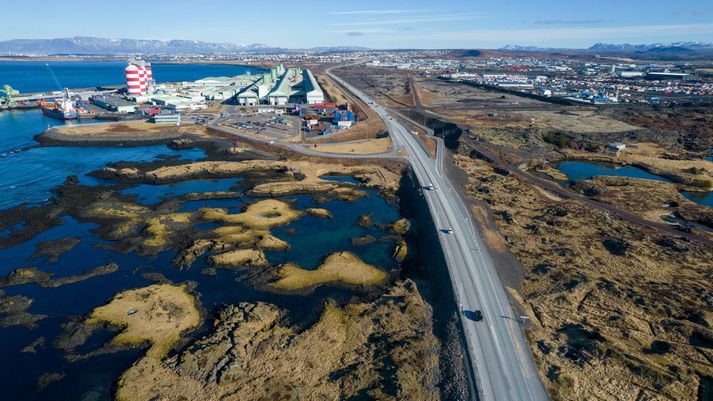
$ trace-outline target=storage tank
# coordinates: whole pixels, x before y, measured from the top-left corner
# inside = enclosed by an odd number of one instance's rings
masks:
[[[154,81],[153,80],[151,65],[150,63],[145,63],[146,75],[147,89],[152,92],[153,92]]]
[[[129,64],[125,69],[125,76],[127,87],[127,94],[136,96],[141,95],[142,92],[140,80],[140,70],[138,66],[133,64]]]
[[[141,91],[141,95],[146,94],[147,90],[146,70],[144,66],[142,65],[138,65],[139,71],[139,79]]]

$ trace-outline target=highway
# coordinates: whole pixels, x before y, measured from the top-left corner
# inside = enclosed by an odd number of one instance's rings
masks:
[[[300,144],[270,141],[252,136],[220,125],[220,117],[208,124],[211,128],[227,133],[287,148],[298,152],[322,157],[343,158],[403,158],[410,163],[418,180],[423,187],[433,185],[434,189],[424,189],[424,195],[437,228],[455,293],[462,312],[480,310],[484,316],[482,321],[471,320],[461,315],[471,365],[475,370],[475,380],[480,400],[540,401],[550,399],[538,376],[536,368],[520,327],[517,316],[511,307],[505,290],[486,247],[472,223],[468,210],[443,170],[443,143],[439,140],[436,160],[432,159],[412,133],[391,116],[389,111],[371,100],[368,96],[332,73],[330,68],[326,72],[330,77],[372,108],[385,121],[394,145],[392,152],[376,155],[358,155],[328,154],[312,150]]]
[[[495,267],[480,237],[474,227],[467,209],[443,171],[443,151],[439,152],[434,162],[411,132],[393,118],[386,109],[375,103],[363,93],[332,73],[331,69],[326,71],[330,77],[374,109],[385,121],[396,149],[403,149],[420,183],[424,186],[431,184],[436,188],[423,191],[436,226],[441,230],[439,234],[456,295],[463,311],[482,310],[484,319],[478,322],[462,318],[472,364],[476,371],[476,384],[482,400],[547,400],[548,396],[539,378],[531,355],[518,322],[518,317],[512,309]],[[448,233],[446,228],[451,228],[454,232]]]

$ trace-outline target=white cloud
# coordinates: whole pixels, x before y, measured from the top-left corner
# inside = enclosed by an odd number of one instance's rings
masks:
[[[374,19],[352,22],[335,23],[330,25],[339,26],[359,26],[382,25],[406,24],[451,21],[472,20],[485,18],[485,14],[447,14],[427,16],[413,16],[383,19]]]
[[[358,29],[344,30],[335,30],[330,32],[337,33],[348,33],[356,31],[363,33],[391,33],[395,31],[393,29],[377,28],[356,28]]]
[[[395,14],[416,13],[425,12],[429,10],[422,10],[400,9],[392,9],[390,10],[365,10],[345,11],[329,12],[328,15],[380,15]]]
[[[592,41],[610,40],[621,43],[632,38],[657,36],[661,37],[679,35],[700,35],[713,33],[713,24],[670,24],[665,25],[614,26],[608,27],[590,27],[520,29],[505,30],[501,29],[486,29],[461,31],[439,32],[409,35],[406,39],[416,41],[427,40],[445,42],[474,42],[475,46],[477,42],[520,43],[545,43],[554,41],[584,39],[588,39]]]

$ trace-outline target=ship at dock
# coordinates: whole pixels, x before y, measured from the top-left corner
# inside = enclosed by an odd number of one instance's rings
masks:
[[[78,115],[77,110],[69,96],[69,91],[65,89],[63,99],[56,99],[50,102],[40,102],[40,107],[43,113],[44,114],[49,117],[61,120],[70,120],[77,119]]]
[[[89,119],[96,117],[96,112],[90,109],[86,108],[84,103],[79,99],[72,99],[69,95],[68,89],[64,89],[64,96],[60,99],[56,99],[53,101],[46,101],[40,102],[40,107],[44,115],[60,120]]]

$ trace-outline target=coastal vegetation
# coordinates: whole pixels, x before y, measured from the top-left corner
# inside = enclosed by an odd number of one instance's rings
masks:
[[[530,319],[523,327],[542,380],[554,400],[590,399],[605,400],[661,399],[702,400],[709,392],[712,373],[710,276],[712,209],[706,205],[713,179],[713,164],[709,153],[713,143],[710,106],[672,102],[666,107],[624,104],[613,107],[555,104],[528,97],[442,80],[408,71],[354,65],[340,69],[339,75],[383,106],[395,110],[434,131],[455,154],[444,162],[451,180],[466,189],[470,199],[465,198],[513,303]],[[568,177],[558,166],[570,163],[582,163],[582,177]],[[591,176],[600,168],[605,175],[631,175],[635,177]],[[367,214],[359,222],[363,225],[370,224]]]
[[[292,209],[287,203],[277,200],[269,199],[259,201],[248,206],[245,211],[239,214],[228,214],[225,209],[203,209],[201,215],[202,219],[209,221],[214,221],[231,224],[240,224],[255,229],[268,229],[275,226],[286,224],[302,216],[302,212]]]
[[[509,291],[533,320],[527,333],[543,381],[557,399],[627,399],[628,395],[642,393],[652,397],[662,394],[669,398],[694,400],[701,377],[712,373],[705,356],[706,347],[696,345],[695,337],[709,331],[708,301],[700,297],[708,285],[710,249],[707,245],[656,231],[639,223],[623,219],[604,210],[591,208],[580,200],[564,198],[540,189],[516,176],[499,174],[486,161],[457,156],[458,165],[469,174],[467,189],[471,195],[490,206],[497,226],[485,231],[484,237],[491,248],[512,251],[524,267],[521,288]],[[682,198],[673,184],[631,178],[597,177],[590,181],[578,183],[575,188],[607,203],[632,212],[649,221],[661,221],[661,216],[677,209],[685,211],[700,207]],[[652,345],[666,343],[667,348],[655,347],[658,351],[652,352]]]
[[[75,386],[80,392],[85,366],[101,358],[112,368],[104,377],[101,393],[120,400],[161,399],[257,399],[288,397],[441,399],[439,383],[448,381],[440,375],[441,351],[448,349],[435,334],[431,309],[414,282],[402,275],[402,264],[418,262],[408,261],[409,221],[400,218],[397,205],[404,163],[378,160],[368,163],[271,154],[215,137],[207,160],[182,160],[166,157],[150,162],[116,162],[86,176],[70,177],[54,191],[54,198],[44,204],[8,213],[1,229],[11,225],[27,241],[33,241],[28,256],[38,267],[15,266],[0,282],[3,286],[53,288],[68,284],[78,297],[63,299],[60,319],[43,298],[36,313],[36,301],[27,296],[0,294],[0,326],[36,327],[54,324],[59,335],[36,336],[21,342],[23,353],[72,361],[77,369],[39,369],[37,395]],[[175,147],[186,147],[213,140],[202,131],[193,136],[188,132],[160,139]],[[121,140],[110,132],[85,129],[77,146],[105,138],[109,144]],[[76,264],[90,258],[121,260],[121,270],[115,263],[78,271]],[[191,184],[207,180],[233,182],[214,191],[192,190]],[[0,252],[12,249],[13,242],[0,236]],[[369,210],[369,224],[360,225],[355,216]],[[355,245],[350,240],[354,235],[375,240]],[[109,284],[96,286],[79,284],[92,278]],[[189,189],[172,196],[171,185]],[[210,323],[196,335],[204,320]],[[76,394],[81,398],[95,388]],[[443,340],[455,345],[456,337]]]
[[[89,325],[103,323],[107,323],[120,328],[120,333],[111,340],[115,343],[119,344],[136,345],[147,341],[150,345],[145,358],[159,359],[165,356],[176,343],[184,332],[196,328],[200,324],[201,318],[194,296],[189,293],[185,285],[158,284],[142,288],[124,291],[116,295],[108,304],[94,309],[85,323]]]
[[[5,287],[28,284],[32,283],[44,288],[54,288],[86,280],[90,278],[113,273],[119,269],[117,263],[111,263],[99,266],[89,269],[84,274],[65,276],[58,278],[54,278],[54,273],[39,270],[35,267],[25,268],[19,268],[12,271],[5,277],[0,279],[0,288]]]
[[[210,264],[225,267],[235,268],[248,267],[263,267],[268,265],[268,262],[263,252],[257,249],[239,249],[212,256],[208,259]]]
[[[183,397],[193,400],[209,400],[227,398],[249,400],[301,398],[312,399],[347,399],[358,395],[372,399],[405,399],[440,400],[437,386],[439,371],[437,354],[432,352],[439,342],[433,335],[431,309],[421,297],[415,284],[407,280],[396,284],[386,293],[371,303],[357,302],[340,307],[328,302],[318,320],[304,331],[297,331],[281,322],[281,311],[268,303],[241,303],[223,308],[217,317],[212,331],[189,345],[177,355],[164,360],[146,357],[130,368],[121,378],[117,391],[118,400],[174,399]]]
[[[309,291],[319,286],[327,284],[338,284],[360,286],[376,285],[385,281],[388,276],[386,272],[364,262],[355,255],[349,252],[338,252],[328,256],[320,266],[314,270],[303,269],[293,264],[285,264],[278,268],[278,279],[269,285],[273,288],[282,291]]]

